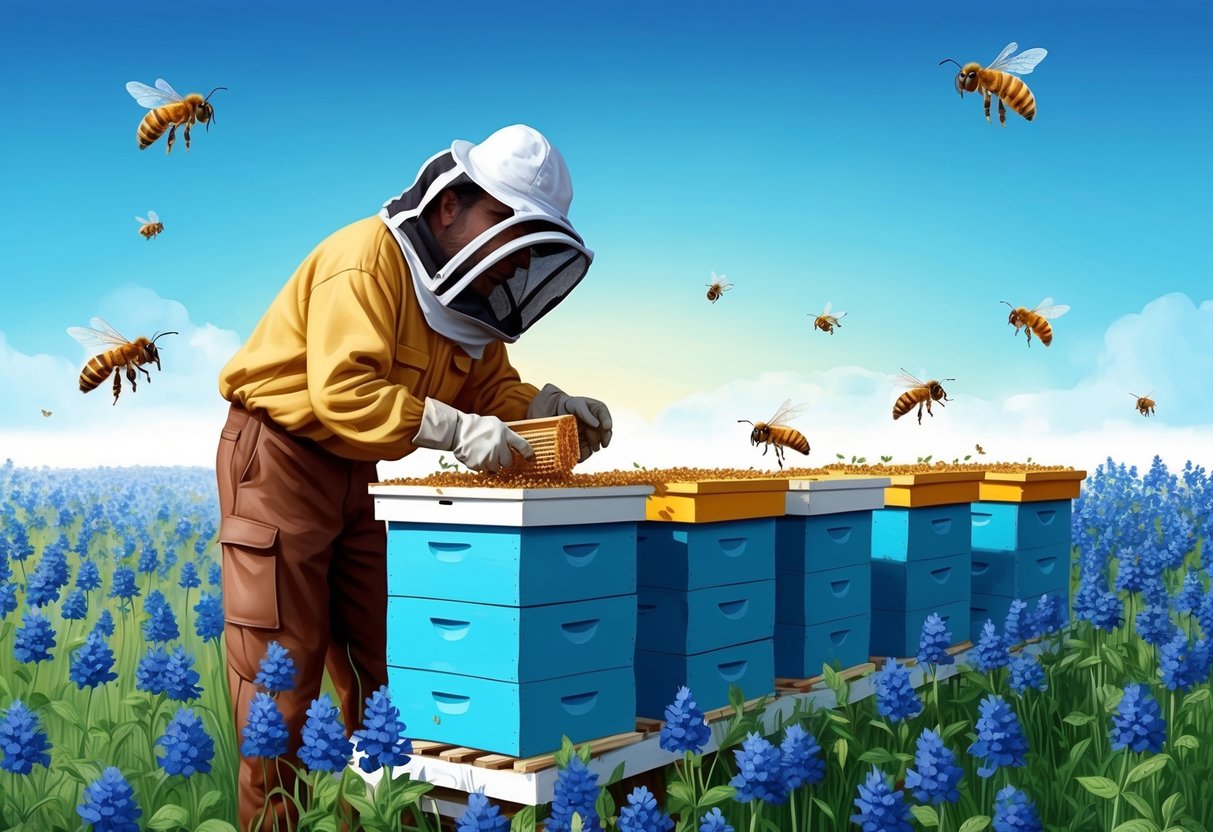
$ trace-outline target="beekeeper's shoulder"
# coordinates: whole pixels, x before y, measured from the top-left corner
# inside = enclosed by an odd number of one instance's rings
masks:
[[[318,246],[314,253],[322,270],[337,270],[360,269],[379,276],[382,271],[397,275],[403,266],[403,258],[398,256],[394,260],[389,256],[393,248],[399,253],[389,230],[377,216],[370,216],[351,223],[335,231]]]

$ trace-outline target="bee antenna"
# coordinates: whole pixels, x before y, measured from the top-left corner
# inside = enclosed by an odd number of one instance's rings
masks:
[[[961,66],[960,64],[953,59],[943,59],[939,64],[939,65],[943,65],[945,63],[950,61],[959,67]]]
[[[165,332],[157,334],[153,337],[152,342],[154,344],[158,338],[166,335],[175,334],[180,334],[175,331],[168,331],[170,332]]]
[[[1002,301],[999,302],[1006,304],[1013,309],[1014,309],[1013,305],[1008,302],[1004,300]]]
[[[204,102],[208,102],[210,97],[215,91],[222,90],[227,90],[228,88],[220,86],[213,89],[204,100]]]
[[[739,424],[740,423],[748,423],[752,425],[754,424],[754,423],[748,420],[737,420]]]

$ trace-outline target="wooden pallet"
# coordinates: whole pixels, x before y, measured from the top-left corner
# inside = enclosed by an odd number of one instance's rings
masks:
[[[776,678],[776,692],[805,693],[812,691],[816,686],[824,682],[824,675],[818,675],[804,679]],[[838,671],[840,678],[847,681],[864,676],[876,669],[872,661]]]
[[[973,645],[971,641],[967,640],[946,648],[946,653],[953,656],[971,649]],[[895,658],[899,665],[912,668],[918,664],[917,659],[913,657],[899,658]],[[878,657],[872,656],[869,660],[879,672],[886,660],[886,657]]]

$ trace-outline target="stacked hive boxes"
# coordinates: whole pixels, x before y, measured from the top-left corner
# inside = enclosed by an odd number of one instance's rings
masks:
[[[871,606],[871,535],[872,511],[884,505],[883,493],[890,480],[883,478],[790,482],[785,516],[776,519],[776,551],[777,583],[775,645],[775,670],[778,677],[800,679],[821,674],[823,665],[852,666],[868,661]]]
[[[967,635],[970,609],[970,504],[966,502],[915,508],[887,508],[874,512],[872,527],[872,612],[871,655],[876,656],[909,657],[917,654],[923,621],[933,612],[942,618],[958,643]]]
[[[1033,502],[976,502],[971,505],[972,528],[972,591],[970,637],[976,643],[987,619],[992,620],[1001,634],[1012,601],[1018,598],[1028,603],[1030,611],[1041,596],[1047,594],[1058,600],[1063,619],[1068,619],[1069,601],[1071,533],[1071,504],[1068,499]]]
[[[689,686],[700,708],[709,710],[729,704],[729,688],[736,685],[747,700],[767,694],[774,690],[775,515],[782,513],[785,481],[747,481],[669,484],[663,496],[649,499],[646,520],[638,530],[638,624],[636,662],[637,716],[660,719],[681,685]]]
[[[398,522],[436,514],[391,505],[385,497],[376,514],[388,521],[388,643],[389,685],[411,736],[514,756],[532,756],[559,748],[564,734],[577,743],[635,728],[636,522],[643,514],[643,495],[623,512],[581,511],[573,504],[538,518],[461,504],[455,489],[444,489],[459,523]],[[529,501],[559,500],[559,489],[526,491]],[[648,494],[648,486],[597,490]],[[504,502],[510,497],[506,489],[482,489]]]

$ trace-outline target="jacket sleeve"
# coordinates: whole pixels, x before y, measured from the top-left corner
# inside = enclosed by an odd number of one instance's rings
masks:
[[[359,269],[347,269],[315,285],[307,301],[306,328],[306,369],[310,402],[317,418],[341,440],[378,459],[397,459],[414,451],[413,440],[420,426],[425,403],[388,378],[395,358],[396,326],[399,301],[375,275]]]
[[[518,372],[510,364],[504,342],[494,341],[486,346],[481,359],[474,361],[468,378],[452,406],[469,413],[495,416],[504,421],[513,421],[525,419],[530,400],[539,392],[535,386],[521,381]]]

